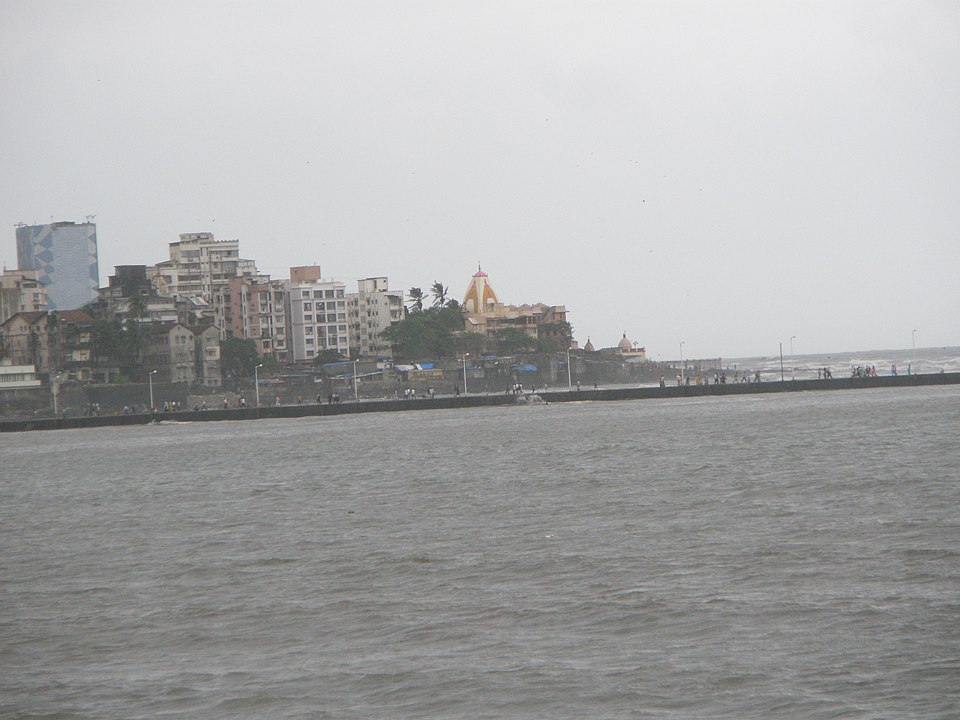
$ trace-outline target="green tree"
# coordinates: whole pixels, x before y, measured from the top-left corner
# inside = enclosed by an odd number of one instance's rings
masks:
[[[455,300],[448,300],[443,307],[435,307],[429,308],[426,312],[429,316],[434,317],[444,328],[454,333],[464,331],[464,318],[459,303]]]
[[[221,369],[224,375],[228,377],[237,377],[252,376],[256,367],[261,362],[254,340],[229,337],[220,341]]]
[[[497,331],[495,335],[498,352],[502,354],[508,355],[531,350],[536,346],[536,341],[520,329],[509,327]]]
[[[423,310],[424,293],[422,289],[418,287],[411,287],[408,293],[411,312],[422,312]]]
[[[313,361],[315,365],[322,365],[331,363],[342,362],[347,359],[336,350],[329,348],[325,348],[316,355]]]
[[[394,353],[398,357],[411,360],[453,356],[454,345],[452,332],[440,322],[435,313],[413,312],[407,318],[383,331],[380,335],[391,343]]]
[[[411,288],[410,296],[419,298],[419,303],[415,303],[412,311],[402,320],[381,333],[381,337],[391,343],[395,356],[409,360],[445,357],[452,357],[463,352],[470,352],[479,347],[475,338],[466,338],[468,334],[464,332],[464,318],[460,304],[455,300],[446,298],[447,289],[440,283],[435,283],[433,289],[435,298],[442,298],[442,305],[438,302],[426,309],[422,308],[422,293],[416,294],[417,288]]]
[[[141,320],[147,308],[144,296],[138,292],[136,292],[130,297],[127,312],[128,312],[128,316],[137,320]]]
[[[559,321],[554,323],[545,323],[538,328],[538,348],[542,348],[544,351],[551,350],[565,350],[570,347],[573,335],[573,327],[568,321]]]
[[[150,330],[140,322],[128,317],[120,326],[118,362],[121,372],[129,378],[138,377],[143,371],[143,362],[144,356],[149,346],[149,338]]]
[[[433,305],[434,308],[442,309],[447,305],[448,299],[447,297],[448,293],[448,288],[444,286],[441,282],[437,281],[432,284],[431,291],[434,298]]]

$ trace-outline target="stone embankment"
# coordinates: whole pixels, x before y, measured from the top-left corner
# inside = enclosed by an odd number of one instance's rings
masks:
[[[405,400],[380,400],[317,405],[313,404],[276,406],[240,409],[218,409],[150,414],[126,414],[86,417],[49,418],[0,422],[0,432],[140,425],[156,421],[192,422],[341,415],[369,412],[388,412],[511,405],[517,403],[518,397],[511,394],[491,394],[487,395],[448,396]],[[960,384],[960,373],[932,374],[858,378],[854,377],[819,380],[790,380],[774,382],[652,387],[543,391],[536,394],[545,402],[616,401],[811,391],[870,389]]]

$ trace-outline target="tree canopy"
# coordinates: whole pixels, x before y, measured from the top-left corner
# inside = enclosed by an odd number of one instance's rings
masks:
[[[221,371],[225,377],[237,377],[253,375],[255,369],[261,362],[254,340],[229,337],[220,341]]]
[[[431,292],[434,298],[433,307],[441,309],[445,307],[448,303],[448,292],[449,288],[444,286],[440,281],[432,283]]]
[[[331,348],[326,348],[318,352],[313,361],[315,365],[321,365],[345,361],[348,359],[336,350]]]
[[[408,293],[410,308],[409,307],[410,312],[422,312],[423,308],[424,293],[422,289],[418,287],[411,287]]]
[[[382,332],[381,336],[390,342],[396,355],[406,359],[452,357],[459,353],[462,342],[464,323],[459,304],[454,300],[448,300],[443,307],[435,306],[411,313],[403,320]]]
[[[531,350],[536,347],[536,340],[517,328],[509,327],[498,330],[495,335],[498,352],[505,355],[508,355]]]

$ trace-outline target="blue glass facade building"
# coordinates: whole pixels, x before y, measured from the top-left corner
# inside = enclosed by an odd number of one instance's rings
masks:
[[[20,270],[38,270],[38,279],[46,286],[48,310],[63,310],[76,309],[96,299],[99,282],[96,227],[94,223],[57,222],[45,225],[19,226],[16,231],[18,264]]]

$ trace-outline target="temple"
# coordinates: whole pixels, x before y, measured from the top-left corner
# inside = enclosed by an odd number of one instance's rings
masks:
[[[462,306],[464,314],[466,331],[488,337],[495,336],[499,331],[511,328],[519,330],[534,340],[545,340],[561,349],[576,346],[570,335],[565,306],[536,303],[517,306],[500,303],[487,274],[478,266],[477,272],[473,275],[464,295]]]

